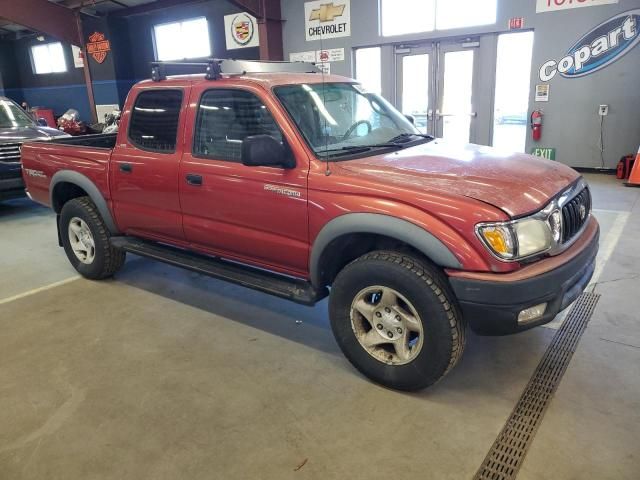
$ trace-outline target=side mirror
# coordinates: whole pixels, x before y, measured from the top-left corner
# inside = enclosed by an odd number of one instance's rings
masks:
[[[44,126],[44,127],[48,126],[47,120],[41,117],[37,119],[37,124],[40,126]]]
[[[244,139],[241,149],[241,157],[243,165],[248,166],[266,166],[281,167],[289,169],[295,167],[295,160],[287,148],[272,136],[265,134],[249,136]]]
[[[405,114],[406,119],[413,125],[415,125],[415,117],[413,115]]]

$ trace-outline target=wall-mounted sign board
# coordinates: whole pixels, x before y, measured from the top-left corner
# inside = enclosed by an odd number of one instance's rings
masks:
[[[104,34],[100,32],[95,32],[89,36],[89,40],[86,44],[86,48],[87,52],[96,62],[100,64],[104,62],[106,58],[108,53],[111,49],[109,40],[107,40]]]
[[[590,7],[611,4],[617,4],[619,0],[536,0],[536,13],[548,12],[585,7]]]
[[[537,84],[535,87],[535,101],[538,102],[548,102],[549,100],[549,88],[550,90],[549,84]]]
[[[619,13],[595,26],[576,41],[566,52],[565,56],[551,59],[543,63],[539,70],[539,79],[544,82],[551,80],[557,74],[565,78],[578,78],[598,71],[617,61],[640,43],[640,8]]]
[[[317,63],[316,65],[320,70],[323,74],[329,75],[331,72],[331,68],[330,70],[331,64],[329,63]]]
[[[316,52],[312,50],[313,51],[295,52],[291,52],[289,55],[289,61],[294,62],[312,62],[310,63],[316,62]]]
[[[514,17],[509,19],[508,26],[510,30],[524,29],[524,17]]]
[[[75,45],[71,45],[72,50],[72,54],[75,68],[83,68],[84,66],[84,54],[81,48]]]
[[[345,57],[344,48],[336,48],[332,49],[329,49],[313,51],[293,52],[289,54],[289,61],[312,62],[326,63],[330,62],[343,61]]]
[[[556,160],[556,149],[547,147],[532,147],[530,153],[535,156],[536,156],[550,160]]]
[[[259,47],[259,38],[256,18],[247,13],[241,12],[241,13],[224,16],[225,34],[226,46],[227,50],[255,47]]]
[[[350,36],[350,0],[342,0],[329,2],[325,0],[317,0],[304,3],[305,19],[305,33],[307,41]]]

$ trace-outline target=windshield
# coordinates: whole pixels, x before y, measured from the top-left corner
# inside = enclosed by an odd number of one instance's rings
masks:
[[[4,99],[0,99],[0,128],[20,127],[31,126],[35,123],[31,117],[29,117],[23,109],[11,101]]]
[[[383,98],[375,94],[365,92],[360,85],[347,83],[319,83],[281,86],[274,89],[275,93],[316,155],[322,157],[346,155],[363,153],[378,148],[402,148],[408,144],[427,141],[409,121]]]

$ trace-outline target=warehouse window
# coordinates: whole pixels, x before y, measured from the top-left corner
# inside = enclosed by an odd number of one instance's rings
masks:
[[[237,162],[241,162],[241,155],[242,143],[246,137],[256,135],[269,135],[277,139],[280,143],[284,142],[281,132],[271,114],[264,104],[252,93],[239,90],[209,90],[203,95],[199,106],[196,123],[194,145],[193,151],[195,156]]]
[[[154,37],[157,61],[167,61],[209,57],[211,53],[208,24],[206,18],[200,17],[179,22],[167,23],[154,26]]]
[[[37,74],[45,74],[61,72],[66,72],[67,68],[63,49],[60,42],[56,42],[52,43],[31,46],[31,53],[34,72]]]
[[[381,24],[383,36],[390,36],[421,32],[425,32],[434,30],[435,24],[435,6],[436,0],[381,0]]]
[[[370,92],[375,93],[380,95],[382,90],[381,83],[381,51],[380,47],[372,47],[370,48],[361,48],[355,50],[355,78]]]
[[[129,129],[129,139],[133,144],[141,149],[163,153],[171,153],[175,151],[177,133],[183,93],[179,90],[148,90],[139,94],[132,111]]]
[[[381,28],[383,36],[390,36],[449,29],[470,27],[482,25],[495,24],[496,18],[497,0],[381,0]]]
[[[493,146],[515,152],[524,152],[527,137],[529,117],[528,113],[529,105],[529,84],[531,80],[531,58],[533,50],[533,32],[516,32],[499,35],[496,68],[496,83],[494,99],[493,120]]]

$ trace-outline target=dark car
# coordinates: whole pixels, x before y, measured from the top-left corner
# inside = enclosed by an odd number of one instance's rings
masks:
[[[52,128],[41,126],[27,113],[13,101],[5,97],[0,97],[0,201],[25,195],[25,187],[22,177],[20,159],[20,147],[25,141],[34,140],[44,140],[68,135],[60,131]]]

